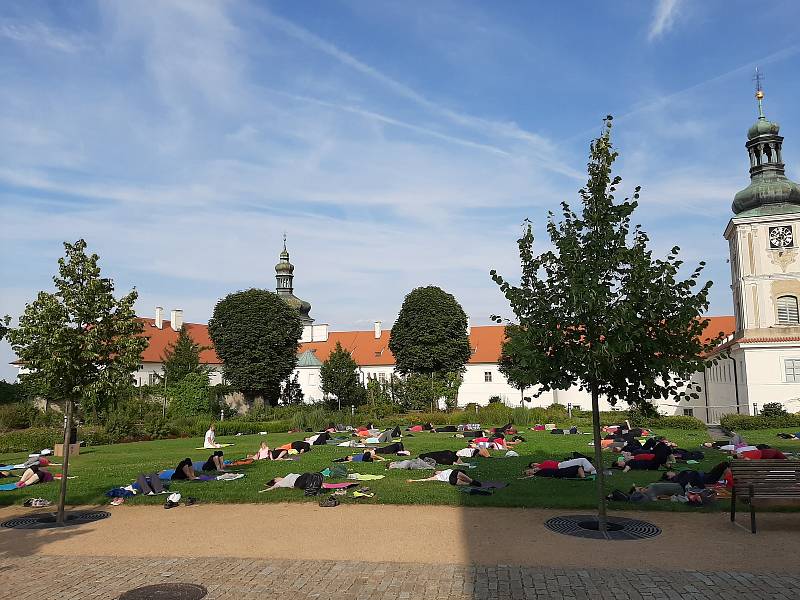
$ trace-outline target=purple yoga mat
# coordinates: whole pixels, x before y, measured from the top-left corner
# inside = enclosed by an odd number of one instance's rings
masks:
[[[350,482],[344,482],[340,483],[323,483],[322,486],[323,489],[341,489],[359,485],[358,483]]]

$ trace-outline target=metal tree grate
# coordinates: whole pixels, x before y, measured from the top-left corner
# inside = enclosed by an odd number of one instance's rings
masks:
[[[151,585],[135,588],[126,592],[119,596],[118,600],[199,600],[207,595],[207,589],[200,585],[188,583],[166,583],[164,584]]]
[[[0,524],[3,528],[24,529],[43,529],[61,527],[56,522],[56,513],[41,513],[12,518]],[[106,511],[91,511],[89,512],[73,512],[65,514],[65,521],[64,525],[69,526],[85,524],[105,519],[112,515]]]
[[[545,526],[552,531],[561,534],[590,539],[604,539],[616,541],[645,539],[655,537],[661,534],[661,529],[654,524],[644,521],[620,517],[609,517],[608,522],[608,532],[599,532],[597,526],[597,517],[593,515],[572,515],[555,517],[545,522]]]

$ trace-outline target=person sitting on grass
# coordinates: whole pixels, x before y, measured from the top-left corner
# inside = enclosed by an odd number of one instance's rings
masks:
[[[266,441],[261,441],[260,446],[256,453],[252,455],[247,455],[247,459],[260,460],[267,460],[271,458],[270,451],[269,447]]]
[[[202,471],[218,471],[223,472],[224,470],[223,451],[215,451],[202,466]]]
[[[222,446],[216,442],[215,435],[215,424],[212,423],[207,431],[205,435],[204,442],[204,448],[209,449],[215,448],[219,448]]]
[[[481,483],[478,481],[469,477],[465,471],[458,469],[445,469],[447,470],[437,471],[430,477],[422,479],[408,479],[407,482],[420,482],[433,481],[446,482],[456,486],[466,486],[481,487]]]
[[[34,464],[25,470],[16,484],[17,488],[25,487],[39,483],[45,483],[53,481],[54,477],[50,472],[42,468],[40,464]]]
[[[179,462],[174,471],[171,477],[172,480],[193,480],[197,479],[197,475],[195,473],[192,460],[188,457]]]
[[[338,463],[343,462],[369,462],[384,461],[385,459],[376,455],[376,449],[370,449],[365,450],[364,452],[360,454],[347,456],[342,458],[334,459],[332,462]]]

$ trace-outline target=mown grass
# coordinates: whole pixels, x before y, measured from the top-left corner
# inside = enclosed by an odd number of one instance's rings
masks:
[[[504,452],[495,452],[492,459],[472,459],[478,467],[468,472],[478,479],[507,481],[512,485],[489,496],[468,496],[452,486],[436,482],[407,484],[406,479],[424,477],[432,472],[387,470],[384,463],[348,464],[350,471],[385,475],[384,479],[365,483],[376,492],[375,498],[358,500],[364,503],[524,507],[583,508],[590,509],[597,503],[593,482],[544,479],[517,480],[523,467],[532,460],[563,459],[574,450],[592,456],[589,435],[558,436],[543,432],[522,432],[527,441],[517,446],[520,458],[503,458]],[[186,456],[205,461],[210,451],[195,450],[201,443],[200,437],[93,447],[81,449],[81,454],[70,461],[70,474],[77,477],[69,481],[68,503],[73,504],[102,504],[108,502],[104,492],[114,487],[128,484],[141,472],[149,473],[172,467]],[[270,478],[293,472],[319,471],[332,464],[332,459],[344,456],[356,450],[331,446],[318,446],[297,461],[260,461],[234,470],[246,473],[244,478],[232,482],[172,483],[172,489],[206,502],[227,503],[261,503],[287,501],[317,501],[312,498],[305,498],[300,490],[277,490],[265,493],[257,493]],[[225,457],[233,459],[255,451],[262,439],[266,439],[271,447],[302,438],[308,434],[270,434],[265,436],[252,435],[220,438],[220,442],[231,442],[236,445],[225,449]],[[432,450],[464,448],[464,440],[448,434],[434,434],[423,432],[402,440],[413,455]],[[18,504],[32,496],[57,500],[58,482],[0,493],[0,505]],[[632,472],[625,474],[615,471],[607,480],[607,491],[617,488],[627,491],[632,484],[646,484],[658,479],[662,472]],[[775,435],[779,430],[748,431],[746,438],[753,443],[767,443],[780,449],[800,451],[800,441],[782,440]],[[695,449],[708,439],[705,431],[663,430],[659,432],[685,448]],[[650,510],[681,510],[686,508],[670,501],[644,504],[611,503],[613,508],[640,508]],[[705,449],[706,458],[692,469],[707,470],[726,458],[722,452]],[[138,504],[160,504],[164,497],[139,497],[126,501]],[[2,460],[9,463],[24,461],[25,454],[3,455]],[[611,464],[612,456],[604,452],[606,465]],[[720,502],[718,508],[727,508],[727,502]],[[348,497],[345,502],[357,502]]]

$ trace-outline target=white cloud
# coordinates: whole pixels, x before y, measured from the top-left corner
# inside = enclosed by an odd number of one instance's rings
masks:
[[[8,39],[19,43],[36,47],[49,49],[67,53],[76,53],[88,47],[85,41],[82,37],[62,31],[51,28],[40,22],[28,24],[8,22],[0,22],[0,37]]]
[[[654,41],[670,31],[674,26],[679,17],[680,9],[683,4],[684,0],[657,0],[648,33],[648,41]]]

